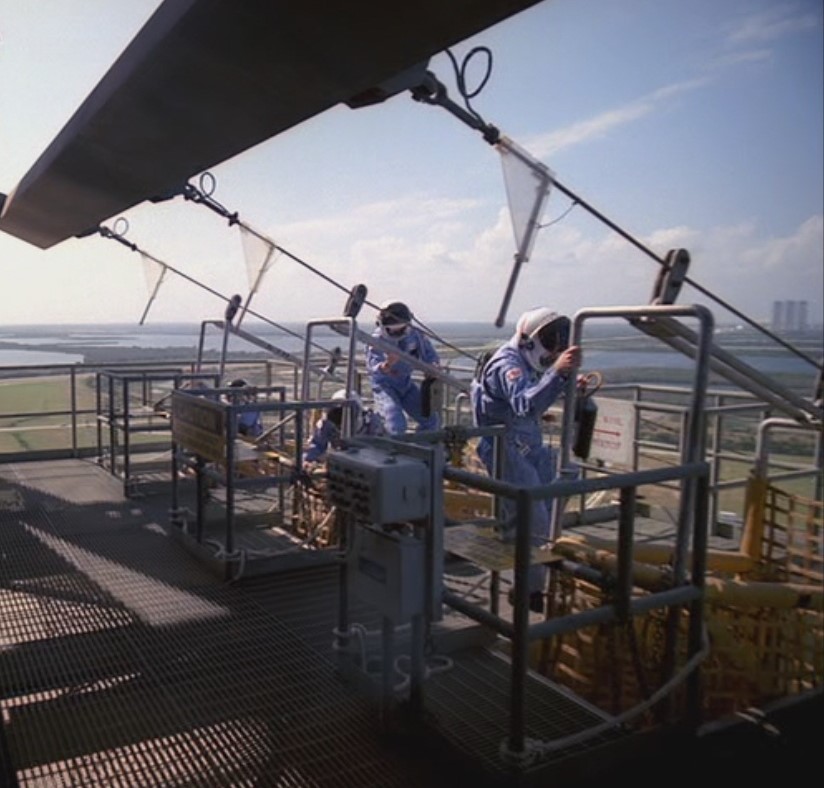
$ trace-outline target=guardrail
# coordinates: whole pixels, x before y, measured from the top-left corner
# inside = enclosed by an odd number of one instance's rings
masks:
[[[166,381],[152,381],[147,373],[143,385],[133,386],[129,396],[136,405],[150,405],[171,393],[174,375],[195,374],[195,362],[191,359],[95,364],[0,365],[0,462],[54,459],[95,456],[99,451],[98,418],[108,410],[108,403],[101,401],[98,392],[98,377],[101,373],[135,375],[151,372]],[[292,389],[297,391],[298,373],[292,367],[269,360],[238,360],[226,362],[235,375],[244,377],[253,385],[268,385],[288,379]],[[217,364],[211,362],[200,371],[206,374]]]

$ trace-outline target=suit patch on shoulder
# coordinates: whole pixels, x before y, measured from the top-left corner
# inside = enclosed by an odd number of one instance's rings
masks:
[[[514,381],[522,377],[523,371],[518,367],[514,367],[507,371],[505,376],[508,381]]]

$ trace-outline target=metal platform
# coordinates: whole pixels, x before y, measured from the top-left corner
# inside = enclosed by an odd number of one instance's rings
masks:
[[[502,542],[492,527],[479,527],[470,524],[447,528],[445,532],[444,546],[447,551],[455,555],[460,556],[485,569],[501,572],[514,569],[515,561],[515,545]],[[563,557],[546,550],[532,548],[530,562],[550,564],[560,562]]]
[[[435,648],[447,651],[451,667],[426,683],[425,713],[397,728],[381,719],[374,701],[342,667],[333,645],[339,583],[335,566],[310,567],[232,583],[221,581],[169,534],[168,500],[159,495],[127,500],[118,481],[92,462],[76,460],[0,465],[2,563],[0,567],[0,702],[7,783],[25,786],[79,785],[368,786],[510,785],[530,770],[513,769],[499,755],[508,714],[507,657],[483,647],[477,628],[435,639]],[[598,721],[598,715],[541,679],[530,678],[528,725],[531,736],[543,738],[584,728]],[[355,604],[353,614],[365,627],[380,626],[377,613]]]

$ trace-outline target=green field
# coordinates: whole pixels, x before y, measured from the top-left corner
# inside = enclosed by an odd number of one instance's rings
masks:
[[[39,377],[17,378],[0,381],[0,454],[68,449],[72,447],[71,418],[72,405],[71,394],[71,378],[66,374]],[[76,377],[76,398],[78,446],[92,446],[96,441],[96,400],[94,375],[89,374]]]

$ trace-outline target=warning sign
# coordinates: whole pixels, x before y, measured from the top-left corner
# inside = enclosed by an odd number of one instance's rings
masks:
[[[633,402],[599,397],[597,401],[598,410],[590,450],[590,461],[599,460],[607,464],[628,467],[632,467],[636,417],[636,410]]]

